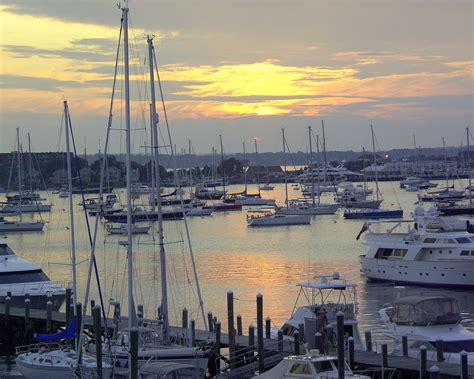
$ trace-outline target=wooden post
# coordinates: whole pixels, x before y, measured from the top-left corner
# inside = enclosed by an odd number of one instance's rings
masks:
[[[29,333],[31,327],[30,318],[30,300],[29,298],[25,298],[24,302],[25,312],[25,332],[28,333]]]
[[[269,317],[267,317],[265,321],[265,337],[266,339],[270,339],[271,337],[271,318]]]
[[[348,340],[348,347],[349,351],[348,356],[348,363],[351,369],[354,369],[355,355],[355,348],[354,339],[351,335]]]
[[[182,327],[183,329],[187,329],[188,327],[188,312],[187,308],[183,308],[182,313]]]
[[[343,312],[339,311],[336,315],[337,323],[337,347],[338,369],[338,379],[345,379],[345,354],[344,349],[345,351],[344,344],[344,316]]]
[[[422,345],[420,348],[420,379],[427,379],[427,350],[426,346]]]
[[[429,375],[430,379],[439,379],[440,377],[440,369],[435,365],[429,369]]]
[[[402,348],[403,356],[408,357],[408,338],[405,334],[403,337],[402,335]]]
[[[11,297],[7,295],[5,298],[5,319],[6,327],[9,328],[10,319],[11,311]]]
[[[65,307],[66,315],[66,327],[69,325],[72,319],[71,310],[71,303],[72,291],[70,288],[66,288],[66,292],[65,299],[66,303]]]
[[[139,320],[144,318],[144,306],[142,304],[138,304],[140,305],[137,305],[137,317]]]
[[[320,354],[323,354],[324,352],[323,340],[322,336],[320,332],[316,332],[314,337],[315,343],[315,348],[319,350]]]
[[[283,351],[283,330],[279,329],[278,332],[278,350],[281,354]]]
[[[372,351],[372,340],[371,331],[367,330],[365,332],[366,347],[367,351]]]
[[[304,323],[299,323],[298,326],[298,330],[300,334],[301,339],[304,343],[305,337],[305,328]]]
[[[76,306],[77,327],[76,332],[76,338],[74,342],[74,347],[77,351],[81,350],[78,345],[79,344],[80,336],[82,332],[81,328],[82,324],[82,305],[79,301],[78,303],[77,301]],[[82,352],[79,358],[79,360],[80,364],[82,361]]]
[[[220,358],[219,358],[221,354],[220,350],[221,340],[221,325],[220,321],[216,321],[215,325],[216,341],[215,345],[216,355],[218,358],[216,361],[216,368],[218,373],[220,373]]]
[[[388,367],[388,348],[387,344],[382,344],[381,347],[382,368],[383,369],[389,368]]]
[[[243,335],[242,318],[242,317],[239,313],[237,316],[237,335],[241,336]]]
[[[92,299],[90,301],[91,317],[93,314],[93,310],[95,306],[95,301],[96,300]]]
[[[253,324],[252,323],[249,327],[248,341],[249,347],[255,350],[255,328]]]
[[[208,327],[210,332],[213,332],[214,330],[213,315],[211,311],[208,311],[207,315],[208,319]]]
[[[443,362],[444,360],[443,344],[443,340],[439,339],[437,339],[436,342],[436,349],[437,361],[439,362]],[[435,365],[434,367],[436,367]]]
[[[130,331],[130,355],[131,359],[130,366],[130,376],[128,376],[132,379],[137,379],[138,377],[138,329],[136,328],[131,328]]]
[[[191,347],[194,347],[195,345],[195,321],[196,320],[192,319],[190,321],[190,326],[191,336],[190,343]]]
[[[328,324],[327,326],[326,324],[325,330],[326,338],[324,339],[325,347],[324,351],[329,352],[330,350],[330,343],[332,344],[334,340],[334,328],[332,324]]]
[[[461,379],[468,379],[468,356],[467,352],[463,350],[460,354],[461,362]]]
[[[102,379],[103,375],[102,370],[102,346],[101,323],[101,309],[99,305],[92,307],[93,326],[94,330],[95,348],[96,352],[97,372],[98,379]]]
[[[233,295],[233,291],[229,290],[227,293],[227,304],[228,326],[229,353],[230,364],[231,370],[234,366],[235,344],[235,337],[234,314],[234,305],[233,303],[234,299]]]
[[[258,356],[258,364],[259,372],[261,375],[264,371],[264,349],[263,326],[263,295],[259,293],[256,298],[257,306],[257,334]]]
[[[296,330],[293,334],[294,340],[294,354],[296,355],[300,355],[300,333],[297,331]]]
[[[52,333],[52,303],[51,301],[47,301],[46,307],[47,309],[47,318],[46,327],[47,333]]]

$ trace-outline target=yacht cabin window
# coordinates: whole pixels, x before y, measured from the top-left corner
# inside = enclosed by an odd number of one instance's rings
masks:
[[[379,248],[376,253],[375,258],[378,259],[400,259],[404,257],[407,253],[407,249],[397,249],[383,248]]]
[[[309,364],[305,363],[294,363],[290,369],[290,373],[292,374],[296,374],[307,375],[312,374],[311,368],[310,368]]]
[[[0,284],[12,284],[25,283],[42,282],[49,281],[49,279],[45,273],[40,270],[34,270],[30,271],[18,271],[3,273],[0,276]]]
[[[472,242],[470,238],[466,237],[458,237],[460,238],[456,238],[456,241],[461,244],[467,243],[471,243]]]

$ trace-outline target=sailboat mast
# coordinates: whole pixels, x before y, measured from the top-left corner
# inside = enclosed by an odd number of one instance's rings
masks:
[[[255,151],[256,157],[256,174],[258,190],[259,196],[261,192],[260,187],[259,167],[259,160],[258,151],[257,140],[258,139],[254,138]]]
[[[320,204],[321,199],[321,195],[320,176],[320,172],[319,170],[320,162],[319,139],[319,135],[316,135],[316,139],[317,157],[317,178],[318,196],[318,204]]]
[[[77,282],[76,259],[75,233],[74,220],[74,207],[72,193],[72,174],[70,154],[71,154],[70,147],[70,138],[69,134],[70,132],[69,115],[69,111],[67,101],[64,101],[65,132],[66,144],[66,153],[67,171],[69,198],[70,235],[71,241],[71,258],[73,282],[73,297],[74,309],[77,302]]]
[[[156,184],[155,180],[154,159],[154,126],[153,128],[154,120],[153,105],[154,104],[150,103],[150,138],[151,136],[150,143],[150,150],[151,158],[150,163],[151,185],[152,186],[150,198],[150,203],[152,207],[153,212],[154,211],[156,206]]]
[[[284,173],[285,193],[285,202],[287,209],[289,208],[288,199],[288,194],[287,175],[287,170],[286,151],[286,147],[285,132],[283,128],[282,129],[282,137],[283,145],[284,165]]]
[[[472,194],[471,187],[472,183],[471,174],[470,153],[470,142],[469,140],[470,136],[469,127],[466,127],[467,150],[467,161],[468,177],[468,181],[469,201],[471,205],[472,203]]]
[[[18,155],[18,177],[19,197],[19,203],[18,207],[20,218],[20,222],[22,219],[22,171],[21,167],[22,163],[21,154],[20,140],[19,133],[19,128],[17,128],[17,135]]]
[[[247,181],[247,173],[245,169],[243,168],[244,177],[244,181],[245,189],[244,188],[245,194],[247,194],[247,188],[248,190]],[[243,161],[245,164],[246,158],[246,147],[245,142],[242,142],[243,150]]]
[[[155,170],[156,196],[156,200],[158,215],[158,229],[160,256],[161,276],[161,281],[162,299],[161,304],[162,326],[162,338],[164,342],[168,340],[169,319],[168,312],[167,272],[166,261],[166,256],[164,246],[164,240],[161,197],[161,180],[159,166],[159,155],[158,132],[157,128],[158,122],[158,116],[156,112],[156,102],[154,72],[153,61],[154,63],[154,53],[153,40],[149,35],[147,38],[148,45],[151,94],[151,103],[153,118],[153,122],[152,126],[153,132],[153,141]]]
[[[323,147],[322,145],[323,150],[323,154],[325,158],[324,161],[324,180],[326,183],[327,179],[327,171],[326,152],[326,146],[325,131],[324,120],[322,120],[322,127]]]
[[[29,173],[30,189],[31,194],[33,191],[33,186],[32,167],[32,155],[31,148],[30,133],[27,134],[28,139],[28,143],[29,159]]]
[[[130,99],[129,76],[129,54],[128,31],[128,15],[129,9],[126,7],[122,9],[123,17],[124,47],[124,53],[125,105],[126,137],[126,183],[127,201],[126,205],[127,215],[127,257],[128,271],[127,275],[128,283],[128,324],[129,332],[134,326],[134,318],[133,283],[133,272],[132,239],[132,234],[131,230],[132,224],[132,207],[131,184],[131,136],[130,113]],[[131,367],[131,356],[129,356],[129,367]]]
[[[444,160],[446,175],[446,187],[448,190],[449,186],[449,176],[447,164],[447,159],[446,152],[445,141],[444,137],[442,137],[443,151],[444,156]]]
[[[375,174],[376,190],[376,195],[377,203],[379,200],[379,193],[378,178],[378,174],[376,158],[375,141],[373,127],[374,126],[370,125],[372,141],[373,149],[373,154],[374,170]]]
[[[315,191],[313,170],[312,143],[312,131],[311,126],[308,126],[309,146],[309,156],[310,160],[309,165],[310,165],[311,185],[311,191],[312,203],[314,207],[315,205]]]
[[[222,136],[220,133],[219,137],[220,141],[221,157],[221,168],[222,172],[223,190],[224,194],[223,197],[224,201],[226,198],[226,194],[225,179],[224,160],[223,144],[222,140]]]

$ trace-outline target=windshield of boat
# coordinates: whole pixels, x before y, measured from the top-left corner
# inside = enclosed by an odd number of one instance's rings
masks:
[[[49,279],[45,273],[40,270],[34,270],[30,271],[21,271],[5,272],[0,275],[0,284],[10,284],[27,283],[42,282],[49,281]]]
[[[313,363],[317,373],[324,372],[332,371],[336,368],[330,363],[335,361],[325,360],[324,361],[314,362]],[[337,363],[334,364],[337,365]]]
[[[422,326],[435,325],[456,324],[461,320],[459,307],[455,299],[449,298],[429,298],[429,299],[414,301],[401,301],[395,305],[393,315],[393,321],[400,325],[407,325]]]

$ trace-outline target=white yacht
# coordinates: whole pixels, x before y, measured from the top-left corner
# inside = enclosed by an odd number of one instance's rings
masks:
[[[278,226],[301,225],[309,225],[311,222],[311,216],[305,214],[299,215],[295,215],[285,214],[278,212],[265,211],[263,212],[253,212],[247,215],[247,225],[250,227]]]
[[[364,350],[365,348],[359,333],[357,317],[358,310],[357,291],[357,285],[340,278],[340,274],[336,272],[331,275],[318,275],[313,277],[317,281],[308,281],[297,284],[300,288],[292,314],[289,319],[285,322],[281,328],[285,336],[293,336],[294,331],[299,331],[299,324],[305,324],[305,320],[311,319],[320,321],[320,327],[330,324],[336,329],[336,316],[339,311],[342,311],[344,315],[344,329],[346,334],[353,337],[356,350]],[[299,304],[300,299],[305,302],[304,306]]]
[[[127,233],[127,226],[124,224],[113,224],[110,223],[106,224],[106,230],[108,234],[115,235],[117,234],[122,235],[126,235]],[[131,233],[134,234],[146,234],[150,231],[151,225],[141,225],[133,224],[131,227]]]
[[[321,379],[334,379],[338,378],[338,358],[334,356],[321,355],[318,350],[312,350],[304,355],[285,357],[278,365],[262,374],[256,376],[253,378],[268,379],[304,378]],[[345,362],[344,378],[370,379],[369,376],[354,374],[347,363]]]
[[[40,201],[21,200],[23,201],[16,203],[10,203],[4,204],[2,208],[0,208],[0,213],[11,214],[31,213],[40,212],[51,212],[52,204],[45,204]]]
[[[328,204],[321,203],[317,203],[313,204],[309,201],[291,201],[290,199],[288,208],[284,207],[279,208],[279,213],[283,214],[292,215],[331,215],[335,214],[338,209],[340,205],[336,203],[326,203]]]
[[[2,216],[0,216],[0,233],[14,232],[37,231],[42,231],[45,224],[45,222],[41,221],[16,221],[18,220],[11,221],[7,220]]]
[[[58,284],[52,282],[42,270],[40,266],[32,262],[18,257],[6,243],[0,243],[0,303],[4,303],[9,291],[11,294],[11,303],[13,307],[24,307],[25,294],[29,294],[31,308],[36,309],[46,309],[46,304],[48,300],[52,301],[54,310],[58,311],[65,299],[65,289]]]
[[[361,256],[362,273],[370,280],[433,286],[441,286],[474,287],[474,235],[466,231],[455,230],[453,226],[438,215],[433,207],[427,214],[420,204],[414,211],[415,222],[413,228],[409,223],[407,230],[396,232],[399,227],[408,222],[394,221],[392,227],[385,232],[380,233],[372,230],[375,225],[384,225],[380,222],[365,223],[358,237],[365,231],[370,231],[366,234],[363,242],[368,248],[366,255]]]
[[[461,313],[457,302],[454,298],[438,296],[427,297],[419,296],[400,297],[391,307],[384,308],[378,311],[385,326],[384,334],[398,342],[393,352],[398,355],[402,355],[402,337],[407,335],[408,345],[408,355],[415,358],[419,358],[420,348],[423,344],[427,349],[427,359],[433,361],[437,360],[436,347],[436,340],[443,340],[444,361],[455,363],[460,363],[460,352],[464,350],[468,355],[468,361],[474,361],[474,332],[464,328],[461,323]]]

